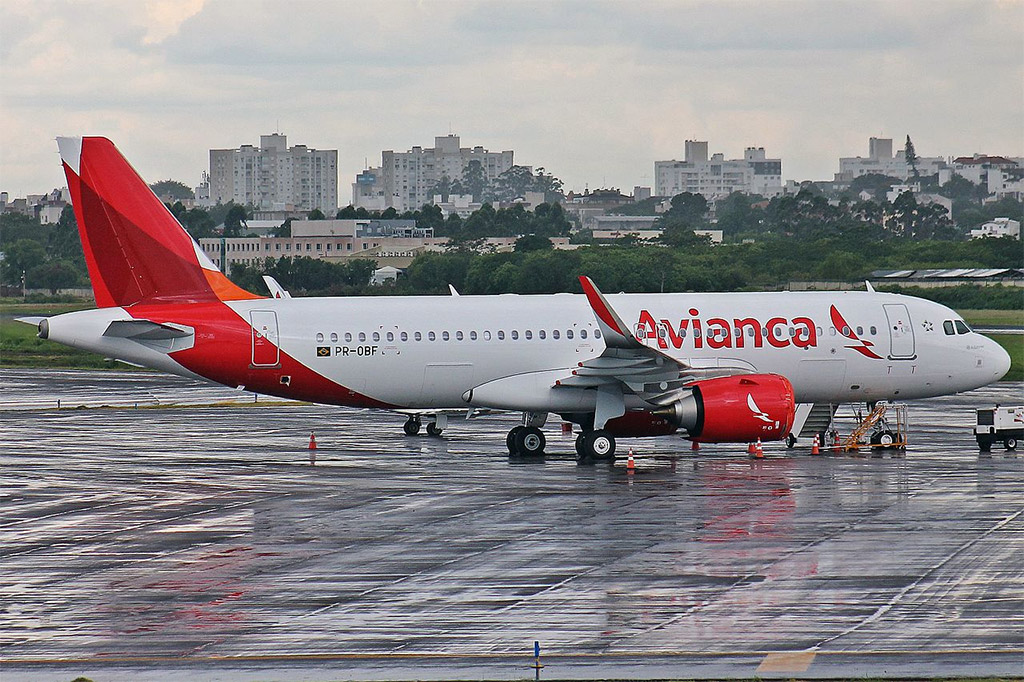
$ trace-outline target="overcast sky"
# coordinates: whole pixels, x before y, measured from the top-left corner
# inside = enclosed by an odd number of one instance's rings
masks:
[[[893,137],[898,148],[909,133],[921,156],[969,155],[975,152],[1024,156],[1024,0],[975,0],[675,2],[441,1],[401,2],[160,0],[112,2],[0,1],[0,188],[18,197],[65,185],[53,139],[58,135],[103,135],[111,137],[148,182],[172,177],[193,186],[208,167],[208,150],[258,143],[260,134],[281,131],[292,144],[339,149],[339,200],[348,203],[352,178],[365,164],[379,165],[381,150],[432,146],[434,135],[459,134],[464,145],[514,151],[517,164],[545,167],[573,189],[652,185],[654,160],[682,158],[685,139],[709,140],[711,150],[736,159],[747,146],[764,146],[769,157],[782,157],[784,179],[831,179],[841,156],[866,156],[869,136]]]

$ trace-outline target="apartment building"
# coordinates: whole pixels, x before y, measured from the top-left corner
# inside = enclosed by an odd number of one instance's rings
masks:
[[[382,151],[381,167],[367,169],[358,175],[353,186],[352,205],[370,210],[392,207],[399,211],[415,210],[432,201],[437,183],[443,177],[453,180],[460,180],[471,161],[479,162],[485,180],[490,181],[511,168],[513,164],[514,151],[491,152],[481,146],[462,147],[459,135],[436,136],[433,148],[415,146],[407,152]]]
[[[912,176],[913,171],[905,156],[905,150],[901,149],[893,154],[893,140],[889,138],[880,138],[870,137],[868,157],[840,157],[839,162],[840,171],[835,176],[835,182],[848,183],[860,176],[870,174],[878,174],[905,180]],[[916,163],[920,176],[929,176],[938,173],[948,165],[943,157],[919,157]]]
[[[338,150],[315,150],[304,145],[287,146],[287,136],[276,133],[261,136],[259,146],[245,145],[235,149],[210,149],[210,170],[202,193],[207,206],[232,201],[238,204],[254,206],[259,211],[294,211],[307,212],[318,208],[326,215],[334,215],[338,208]]]
[[[708,141],[686,140],[684,148],[684,160],[655,161],[655,188],[657,196],[674,196],[683,192],[689,192],[702,195],[709,200],[726,197],[735,191],[771,197],[782,193],[782,162],[780,158],[768,158],[763,147],[746,147],[743,159],[726,160],[721,152],[708,157]]]

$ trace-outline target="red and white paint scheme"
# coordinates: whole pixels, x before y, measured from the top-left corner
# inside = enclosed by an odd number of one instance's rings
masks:
[[[439,434],[450,410],[523,412],[523,423],[508,434],[510,453],[536,454],[544,451],[543,423],[552,412],[581,427],[576,449],[583,460],[613,455],[616,436],[664,435],[681,431],[686,438],[707,443],[779,440],[793,433],[797,404],[920,398],[969,390],[1000,379],[1011,363],[1003,348],[973,331],[951,309],[925,300],[875,292],[604,294],[586,276],[580,279],[585,294],[413,297],[291,298],[271,279],[269,299],[241,290],[222,275],[107,138],[87,137],[58,139],[98,309],[24,320],[38,325],[42,337],[124,361],[265,394],[338,405],[392,409],[408,413],[407,433],[417,433],[423,417],[430,433]]]

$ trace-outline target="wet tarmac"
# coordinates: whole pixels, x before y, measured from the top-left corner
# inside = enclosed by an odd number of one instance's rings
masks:
[[[745,678],[906,677],[1024,675],[1024,458],[1002,449],[980,454],[970,433],[974,407],[1024,402],[1024,384],[1009,382],[963,395],[910,403],[911,445],[905,454],[810,456],[808,445],[767,444],[765,460],[751,461],[741,445],[704,446],[698,453],[678,438],[621,440],[636,451],[637,471],[628,475],[622,463],[577,466],[570,436],[548,423],[548,458],[510,461],[503,440],[515,416],[452,422],[442,438],[403,436],[399,415],[298,404],[253,403],[251,395],[151,373],[1,371],[0,412],[0,678],[4,680],[70,680],[78,675],[105,680]],[[532,669],[534,641],[540,642],[543,670]],[[314,466],[307,446],[311,430],[318,440]]]

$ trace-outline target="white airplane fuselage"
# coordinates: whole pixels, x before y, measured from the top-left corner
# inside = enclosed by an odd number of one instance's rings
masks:
[[[170,306],[163,321],[195,328],[191,349],[174,351],[175,339],[144,342],[102,335],[111,320],[129,320],[133,314],[155,320],[153,312],[110,308],[50,317],[48,338],[113,357],[188,376],[199,376],[263,393],[306,398],[302,377],[280,362],[285,355],[335,383],[384,406],[403,408],[448,408],[465,406],[464,393],[484,383],[526,373],[563,372],[601,354],[604,347],[593,312],[582,294],[484,296],[311,298],[271,299],[225,302],[241,322],[259,332],[233,353],[223,352],[226,345],[241,342],[215,318],[186,306]],[[875,292],[612,294],[606,298],[642,342],[696,368],[730,367],[785,376],[792,382],[797,402],[840,402],[922,398],[969,390],[995,381],[1006,372],[1008,361],[1004,349],[976,332],[946,334],[951,323],[962,318],[942,305],[916,298]],[[480,406],[530,410],[529,397],[510,395],[503,403]],[[322,395],[322,402],[362,405],[367,401],[342,395]],[[832,318],[833,305],[849,328],[845,337]],[[213,361],[194,362],[201,352]],[[261,335],[271,342],[261,347]]]

